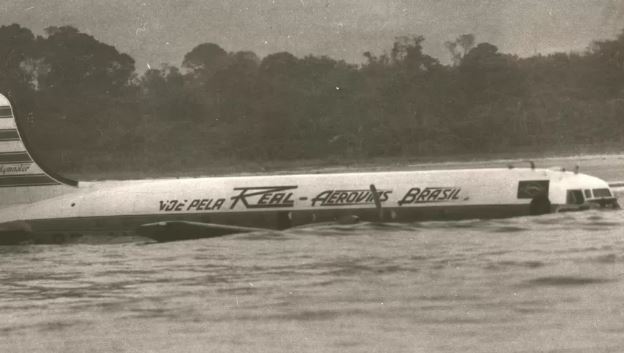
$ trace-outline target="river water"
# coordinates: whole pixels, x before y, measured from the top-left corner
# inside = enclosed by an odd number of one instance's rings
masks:
[[[166,244],[151,244],[142,239],[84,239],[78,243],[49,246],[0,247],[0,352],[621,352],[624,347],[624,211],[584,212],[488,221],[431,222],[407,224],[360,224],[344,226],[317,226],[280,232],[265,232]]]

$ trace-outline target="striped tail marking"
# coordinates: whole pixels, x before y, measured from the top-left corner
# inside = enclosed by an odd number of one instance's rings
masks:
[[[59,185],[60,182],[51,177],[42,170],[35,162],[27,150],[20,136],[15,120],[12,109],[7,99],[0,94],[0,188],[7,187],[27,187],[38,186]]]

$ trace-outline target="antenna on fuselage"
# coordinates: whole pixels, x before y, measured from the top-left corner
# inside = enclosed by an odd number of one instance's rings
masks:
[[[379,214],[378,215],[379,221],[382,222],[383,220],[383,211],[381,202],[378,191],[377,190],[374,184],[370,184],[370,190],[372,194],[374,202]]]

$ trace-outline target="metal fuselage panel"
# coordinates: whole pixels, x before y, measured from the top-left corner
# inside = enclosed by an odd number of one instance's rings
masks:
[[[34,232],[131,231],[141,224],[172,220],[183,220],[230,225],[275,229],[280,229],[316,222],[333,221],[344,217],[355,216],[362,220],[379,220],[400,222],[426,220],[446,220],[472,218],[495,218],[528,215],[531,197],[524,194],[535,190],[519,190],[525,185],[549,185],[548,195],[553,204],[565,202],[565,190],[574,187],[608,187],[604,181],[586,175],[546,170],[518,169],[475,169],[466,170],[287,175],[170,179],[81,183],[79,187],[66,194],[37,202],[18,205],[0,210],[0,223],[22,221]],[[375,186],[382,212],[376,206],[371,184]]]
[[[33,233],[50,234],[58,234],[73,233],[79,235],[92,233],[112,235],[133,235],[138,226],[149,223],[172,221],[182,221],[201,222],[237,226],[281,230],[313,223],[333,222],[355,216],[360,221],[380,221],[379,214],[376,209],[364,208],[357,208],[348,210],[325,209],[312,212],[305,210],[269,210],[249,212],[228,212],[207,214],[187,213],[156,215],[152,214],[120,216],[107,216],[43,219],[27,221]],[[395,207],[383,209],[383,221],[390,222],[407,222],[441,220],[453,220],[487,218],[503,218],[529,215],[528,205],[474,205],[470,206],[437,206],[401,208]]]

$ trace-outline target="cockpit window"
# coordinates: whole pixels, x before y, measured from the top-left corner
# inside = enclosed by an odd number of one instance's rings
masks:
[[[584,203],[585,199],[584,201],[583,192],[580,190],[568,190],[567,193],[567,204],[575,204],[579,205]]]
[[[603,188],[599,189],[593,189],[593,193],[595,198],[612,197],[612,195],[609,189],[607,188]]]

